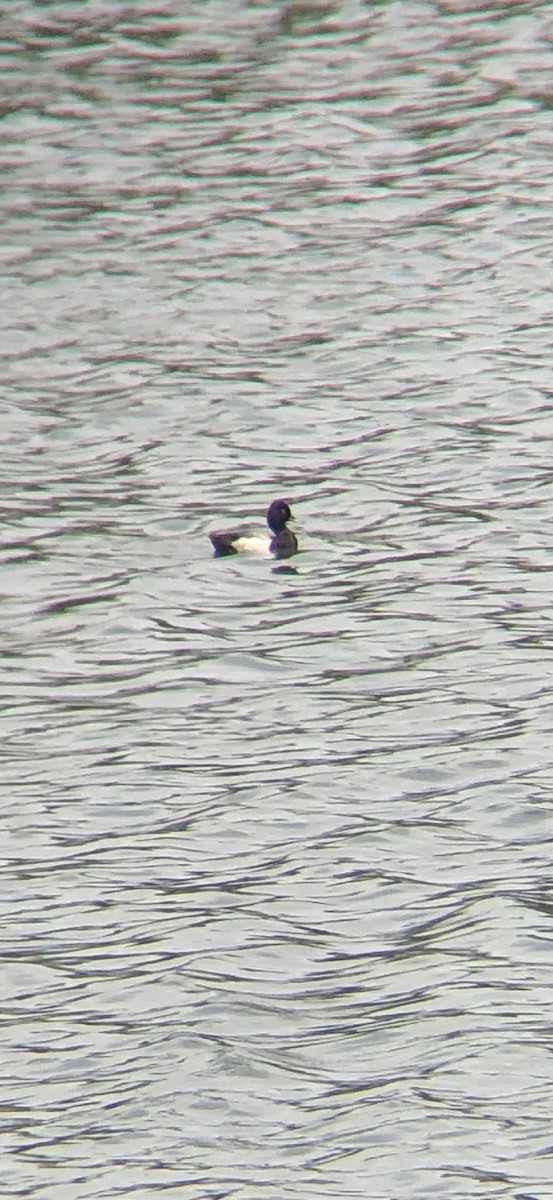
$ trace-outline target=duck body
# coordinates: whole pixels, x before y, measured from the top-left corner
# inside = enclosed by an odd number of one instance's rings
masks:
[[[249,529],[240,527],[230,530],[209,532],[209,537],[213,546],[216,557],[225,556],[240,553],[246,553],[284,558],[290,557],[298,551],[298,544],[296,536],[286,525],[293,518],[288,503],[283,500],[274,500],[265,515],[271,536],[256,534]]]

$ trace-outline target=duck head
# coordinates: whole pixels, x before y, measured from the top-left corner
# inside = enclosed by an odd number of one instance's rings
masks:
[[[285,527],[288,521],[294,518],[287,502],[281,499],[272,502],[267,512],[266,518],[269,529],[277,536]]]

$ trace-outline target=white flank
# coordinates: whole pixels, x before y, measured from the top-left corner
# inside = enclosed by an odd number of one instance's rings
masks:
[[[233,548],[238,553],[248,553],[269,556],[269,540],[267,537],[255,536],[242,536],[233,542]]]

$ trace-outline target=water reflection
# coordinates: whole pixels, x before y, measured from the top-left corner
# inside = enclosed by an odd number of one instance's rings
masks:
[[[0,338],[3,367],[2,710],[4,1057],[10,1112],[5,1128],[5,1194],[53,1197],[175,1190],[188,1196],[293,1197],[542,1195],[547,1186],[550,869],[550,452],[549,79],[553,63],[546,5],[226,3],[148,6],[18,5],[3,16],[2,250],[6,296]],[[262,511],[270,494],[287,494],[298,509],[302,553],[293,565],[242,559],[212,561],[205,531],[236,510]]]

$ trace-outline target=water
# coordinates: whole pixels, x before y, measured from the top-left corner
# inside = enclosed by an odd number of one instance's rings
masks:
[[[551,5],[541,4],[203,3],[13,4],[2,15],[2,562],[0,625],[2,641],[2,1196],[56,1200],[159,1195],[246,1200],[485,1198],[540,1200],[552,1195],[550,1022],[551,959],[552,411]],[[206,530],[262,513],[275,495],[292,500],[303,553],[289,563],[211,558]]]

